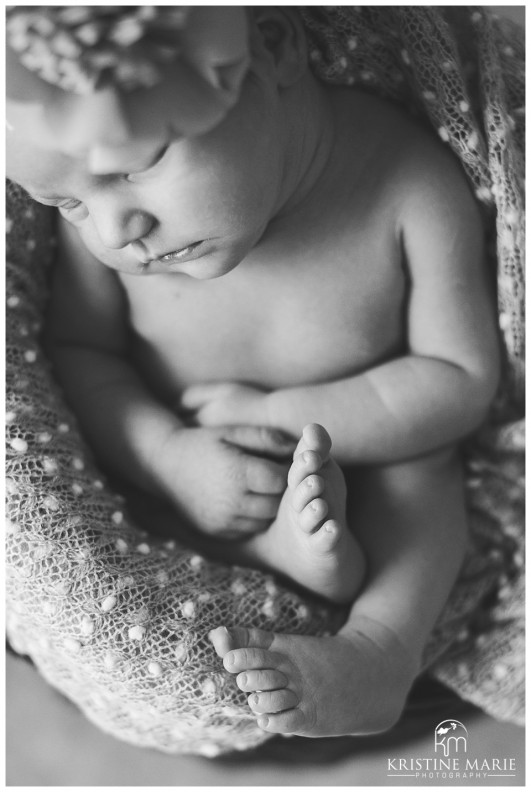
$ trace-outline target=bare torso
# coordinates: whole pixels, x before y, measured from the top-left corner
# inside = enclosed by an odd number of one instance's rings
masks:
[[[172,403],[187,385],[212,381],[241,381],[271,389],[331,380],[361,371],[398,354],[404,346],[404,312],[407,282],[397,224],[400,202],[400,186],[394,174],[402,150],[417,138],[431,146],[424,133],[391,105],[367,96],[340,89],[333,97],[338,112],[338,138],[321,191],[311,196],[295,213],[273,220],[253,252],[229,274],[213,280],[196,280],[183,275],[144,277],[119,274],[127,295],[136,357],[152,387],[166,400]],[[370,119],[360,124],[359,117]]]

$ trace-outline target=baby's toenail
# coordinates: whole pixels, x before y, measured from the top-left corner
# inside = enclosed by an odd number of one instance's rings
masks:
[[[234,653],[230,652],[225,656],[225,663],[230,666],[232,666],[235,664],[236,660]]]
[[[267,716],[262,716],[257,719],[257,723],[259,727],[264,728],[266,728],[268,724],[269,720]]]
[[[259,698],[257,694],[252,694],[249,698],[249,703],[253,705],[258,705],[259,701]]]

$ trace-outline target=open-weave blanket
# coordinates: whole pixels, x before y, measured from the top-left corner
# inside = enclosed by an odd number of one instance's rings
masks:
[[[91,720],[116,737],[169,752],[211,755],[250,748],[269,738],[255,724],[243,695],[224,671],[205,636],[217,624],[243,624],[287,632],[318,634],[337,631],[345,614],[292,592],[265,573],[215,563],[182,546],[141,532],[130,522],[122,501],[98,470],[53,377],[39,338],[46,306],[49,269],[53,261],[53,211],[29,202],[17,187],[8,189],[7,382],[7,637],[18,652],[29,655],[45,678],[80,706]],[[365,7],[300,8],[310,37],[312,66],[321,79],[361,86],[401,103],[428,125],[458,156],[484,209],[489,238],[488,266],[497,280],[500,325],[505,367],[502,387],[488,423],[467,446],[467,486],[471,543],[463,570],[426,650],[426,666],[434,676],[495,717],[520,723],[523,718],[523,185],[523,42],[518,30],[475,8]]]

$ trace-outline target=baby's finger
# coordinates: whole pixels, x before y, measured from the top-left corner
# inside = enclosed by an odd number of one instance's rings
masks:
[[[291,458],[297,442],[287,434],[280,430],[269,427],[248,425],[234,425],[226,428],[223,435],[226,442],[248,451],[279,458]]]
[[[254,520],[272,520],[276,517],[281,500],[281,496],[275,496],[255,494],[249,494],[245,496],[242,506],[242,512],[241,517],[250,518]]]
[[[252,493],[271,495],[275,494],[280,495],[284,492],[287,486],[287,479],[289,467],[287,463],[282,464],[271,461],[249,456],[246,460],[246,482],[248,491]]]

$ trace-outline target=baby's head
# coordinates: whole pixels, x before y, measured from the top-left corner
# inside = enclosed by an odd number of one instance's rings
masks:
[[[40,7],[29,21],[8,20],[8,96],[7,176],[22,185],[37,201],[58,207],[62,215],[77,228],[88,247],[108,266],[133,273],[181,272],[200,279],[220,276],[235,267],[253,247],[295,189],[300,158],[293,145],[293,129],[301,119],[297,109],[286,113],[293,97],[309,93],[300,87],[309,79],[304,32],[296,11],[271,7],[246,10],[240,7],[193,7],[188,12],[170,7],[153,8],[109,7],[54,7],[85,40],[75,53],[79,38],[64,36],[64,18],[57,20],[47,7]],[[70,49],[71,66],[66,70],[59,60]],[[95,41],[104,29],[105,48]],[[118,29],[119,46],[108,32]],[[127,24],[116,24],[127,10]],[[103,18],[87,18],[95,9]],[[50,47],[58,56],[50,64]],[[46,48],[37,44],[46,35]]]

